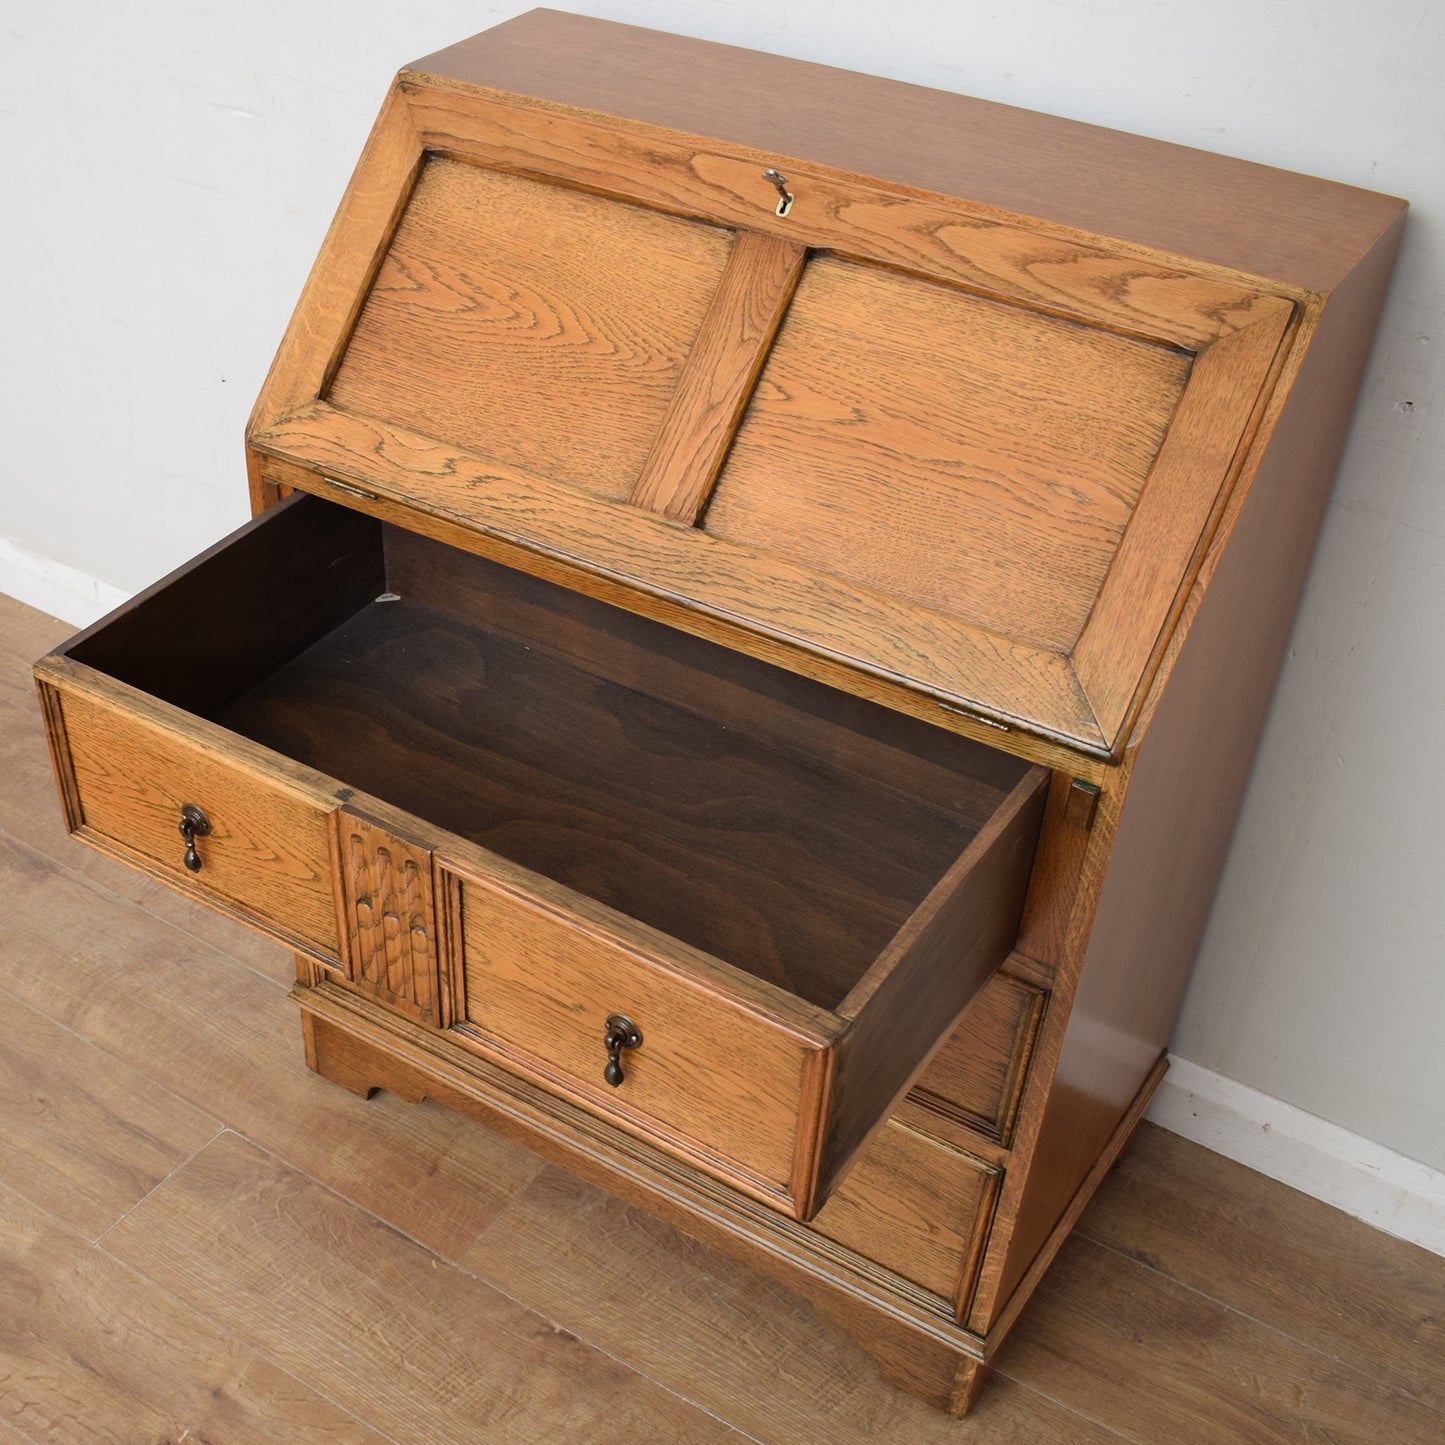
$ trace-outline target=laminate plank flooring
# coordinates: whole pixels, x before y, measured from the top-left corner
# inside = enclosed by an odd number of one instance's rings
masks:
[[[1404,1445],[1445,1440],[1445,1264],[1195,1146],[1149,1128],[1098,1196],[999,1358],[999,1372],[968,1419],[955,1422],[884,1384],[867,1356],[820,1323],[806,1304],[768,1280],[444,1110],[379,1095],[367,1104],[306,1072],[281,952],[63,837],[27,667],[68,629],[3,598],[0,605],[0,1059],[0,1441],[483,1442],[756,1440],[771,1445],[847,1442],[1229,1442],[1320,1441]]]
[[[205,1320],[104,1251],[55,1222],[11,1190],[0,1188],[0,1418],[30,1440],[85,1445],[192,1440],[223,1445],[379,1445],[384,1438],[295,1377]]]

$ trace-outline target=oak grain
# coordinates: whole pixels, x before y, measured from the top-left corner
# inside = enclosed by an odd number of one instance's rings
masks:
[[[592,492],[626,499],[640,473],[728,258],[728,233],[585,192],[435,157],[423,169],[326,395],[333,405],[461,444],[497,461]]]

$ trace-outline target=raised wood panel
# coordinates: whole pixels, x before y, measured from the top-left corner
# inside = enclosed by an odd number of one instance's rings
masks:
[[[822,1042],[746,1008],[740,999],[721,994],[659,954],[618,936],[610,936],[489,879],[463,875],[460,880],[460,934],[465,982],[465,1034],[508,1065],[634,1131],[653,1139],[786,1209],[796,1194],[795,1169],[811,1143],[807,1120],[818,1116]],[[623,1082],[615,1088],[604,1082],[606,1020],[614,1013],[632,1018],[642,1034],[642,1045],[622,1053]]]
[[[938,1297],[942,1311],[952,1314],[958,1295],[968,1293],[998,1182],[998,1170],[895,1122],[890,1122],[874,1139],[810,1224],[817,1232],[851,1248]]]
[[[437,932],[430,853],[397,837],[344,807],[333,815],[338,914],[348,978],[376,998],[422,1022],[441,1025]]]
[[[1403,208],[1397,200],[1337,183],[990,101],[796,59],[554,10],[535,10],[412,64],[401,78],[531,99],[534,106],[628,118],[633,126],[712,137],[771,155],[805,156],[848,175],[889,178],[901,187],[958,197],[1089,234],[1104,235],[1325,291],[1336,285]]]
[[[338,945],[325,801],[282,785],[278,780],[130,713],[119,703],[65,688],[60,693],[68,753],[80,812],[79,835],[137,862],[168,881],[204,899],[214,899],[273,930],[280,937],[335,956]],[[210,835],[195,840],[202,867],[194,874],[184,866],[185,843],[178,829],[185,803],[202,808],[211,823]]]
[[[1190,355],[915,278],[822,256],[809,264],[773,348],[706,514],[706,531],[962,619],[990,631],[1068,653],[1089,614],[1189,374]]]
[[[731,240],[726,232],[583,192],[443,158],[432,158],[422,171],[327,393],[334,406],[449,440],[505,464],[617,499],[629,496],[643,466],[728,258]]]

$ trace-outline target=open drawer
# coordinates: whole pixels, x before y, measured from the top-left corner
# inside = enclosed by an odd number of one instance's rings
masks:
[[[336,983],[399,1010],[792,1215],[808,1219],[1012,946],[1041,814],[1046,771],[869,702],[311,496],[295,495],[36,666],[69,825],[78,836],[336,966]]]

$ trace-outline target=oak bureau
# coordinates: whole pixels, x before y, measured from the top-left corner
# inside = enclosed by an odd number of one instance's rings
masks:
[[[1077,1215],[1136,1127],[1159,1076],[1345,433],[1403,221],[1401,201],[943,93],[539,10],[400,72],[283,341],[246,435],[254,521],[36,665],[62,801],[73,834],[257,928],[294,950],[306,1062],[344,1086],[442,1100],[789,1283],[907,1388],[959,1414]]]

